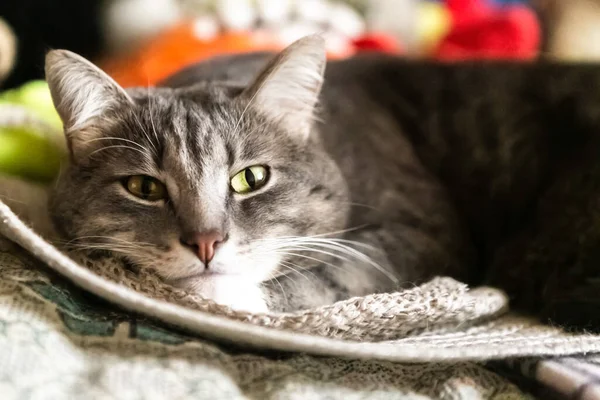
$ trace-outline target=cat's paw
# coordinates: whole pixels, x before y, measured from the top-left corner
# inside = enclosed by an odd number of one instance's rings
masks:
[[[228,306],[233,310],[254,313],[265,313],[269,311],[264,294],[258,285],[238,276],[215,276],[193,285],[196,292],[203,297],[208,298],[220,304]]]
[[[266,313],[269,311],[266,301],[263,299],[262,294],[257,295],[246,293],[243,299],[238,296],[234,298],[226,298],[219,300],[214,300],[221,304],[227,305],[234,310],[246,312],[255,314]]]

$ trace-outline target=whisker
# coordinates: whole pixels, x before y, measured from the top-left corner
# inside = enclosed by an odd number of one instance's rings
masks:
[[[153,155],[158,156],[158,152],[155,145],[154,144],[150,138],[148,134],[146,129],[144,129],[143,125],[138,117],[135,112],[132,114],[137,124],[151,146],[153,150]]]
[[[236,135],[238,133],[238,129],[241,122],[245,114],[249,108],[250,106],[254,101],[256,97],[261,90],[262,88],[268,80],[268,79],[263,80],[263,81],[255,92],[250,99],[242,112],[234,127],[233,131]]]
[[[282,261],[280,262],[284,264],[289,268],[293,268],[295,272],[302,276],[309,281],[310,281],[307,276],[301,273],[297,270],[294,269],[297,268],[300,270],[310,274],[315,278],[317,278],[315,274],[311,271],[310,272],[310,268],[306,268],[299,265],[291,262],[292,261]]]
[[[137,146],[142,150],[146,150],[143,146],[136,142],[128,139],[116,137],[99,137],[101,138],[96,138],[87,140],[86,143],[103,140],[111,140],[122,141],[124,142],[133,144]]]
[[[0,195],[0,199],[2,199],[15,204],[27,205],[27,203],[23,201],[17,200],[8,196],[9,195]]]
[[[273,240],[277,242],[288,243],[301,243],[305,244],[312,243],[325,243],[336,244],[340,246],[346,246],[342,244],[350,244],[377,252],[382,252],[383,250],[375,246],[357,241],[350,240],[346,239],[334,238],[319,238],[307,236],[306,238],[292,237],[288,238],[278,239]],[[272,239],[263,239],[267,241]]]
[[[124,246],[116,246],[114,245],[108,246],[104,244],[73,244],[71,245],[65,246],[72,249],[85,250],[102,250],[116,252],[134,252],[138,254],[139,250],[143,250],[141,248]]]
[[[297,242],[301,244],[317,246],[331,249],[335,249],[346,254],[350,253],[356,256],[370,258],[370,257],[354,248],[345,244],[343,244],[348,242],[360,247],[366,248],[370,250],[381,251],[381,250],[373,246],[366,244],[358,242],[350,241],[345,241],[323,240],[311,239],[309,240]]]
[[[145,129],[138,116],[134,111],[132,114],[138,126],[152,148],[152,152],[154,156],[158,157],[158,151],[155,144],[151,139],[146,129]],[[148,100],[150,99],[149,92],[149,87],[148,90]]]
[[[126,246],[132,248],[146,248],[147,246],[138,245],[134,244],[114,242],[99,242],[87,241],[85,242],[71,242],[63,243],[63,244],[75,246],[97,245],[98,246]]]
[[[285,303],[289,305],[288,297],[287,296],[283,287],[277,278],[278,277],[273,277],[269,279],[272,280],[273,280],[277,283],[281,290],[281,292],[284,298],[285,302]]]
[[[272,124],[272,121],[266,121],[257,126],[253,127],[253,130],[248,132],[246,136],[249,136],[255,134],[260,133],[260,129],[261,129]]]
[[[153,133],[156,140],[156,143],[159,143],[159,140],[152,114],[153,114],[152,107],[152,99],[150,95],[150,89],[149,85],[147,85],[147,89],[148,105],[150,119]],[[155,150],[155,154],[158,155],[158,151],[156,147],[152,144]]]
[[[331,267],[336,269],[343,270],[343,268],[339,266],[333,264],[320,259],[303,254],[288,252],[275,252],[275,254],[279,254],[284,255],[297,257],[314,261],[318,263],[319,264],[323,264]]]
[[[91,153],[90,156],[90,157],[99,152],[105,150],[113,148],[123,148],[133,150],[138,152],[144,156],[145,157],[147,156],[145,152],[141,151],[141,150],[130,146],[122,145],[110,145],[112,146],[107,146],[96,150]]]
[[[360,260],[370,265],[387,277],[394,283],[398,283],[398,279],[389,271],[384,268],[376,262],[370,257],[363,253],[351,247],[347,246],[337,243],[333,243],[329,245],[322,243],[307,243],[313,246],[317,246],[331,250],[335,251],[336,250],[342,253]],[[312,252],[316,249],[308,247]],[[347,261],[351,261],[345,258],[341,258]]]
[[[81,236],[71,239],[65,243],[69,243],[85,239],[104,239],[108,241],[116,241],[124,243],[141,245],[154,246],[156,246],[154,244],[147,242],[140,242],[138,241],[134,242],[115,236],[92,235],[89,235],[85,236]],[[66,241],[58,241],[60,242],[64,242]]]
[[[340,202],[343,204],[347,204],[353,207],[360,207],[368,209],[379,212],[381,212],[382,211],[378,208],[367,204],[352,202]]]
[[[310,282],[310,279],[305,275],[300,272],[293,267],[294,264],[292,264],[285,262],[283,262],[279,264],[288,270],[289,270],[299,275],[305,279]]]
[[[348,262],[352,260],[341,255],[333,253],[323,250],[310,247],[306,246],[293,246],[291,247],[286,247],[286,249],[289,249],[293,251],[307,251],[327,255],[333,258],[342,260]]]
[[[265,239],[268,244],[266,249],[280,249],[298,251],[310,251],[322,254],[348,262],[352,262],[348,257],[361,261],[373,267],[396,284],[399,280],[390,272],[373,260],[372,258],[358,250],[345,244],[350,243],[364,247],[372,247],[368,245],[343,239],[331,239],[310,237],[297,237],[285,238]]]
[[[361,225],[336,231],[328,232],[319,234],[303,236],[284,236],[273,238],[257,239],[260,240],[269,240],[292,239],[313,238],[324,237],[342,234],[359,230],[364,228],[368,226],[368,224]]]

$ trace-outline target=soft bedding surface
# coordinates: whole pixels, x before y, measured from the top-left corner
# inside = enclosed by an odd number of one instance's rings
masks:
[[[583,399],[600,398],[600,367],[595,353],[600,353],[600,336],[570,333],[509,312],[504,294],[492,288],[471,289],[449,278],[438,278],[424,285],[403,292],[353,299],[316,310],[284,315],[247,315],[162,285],[151,276],[136,275],[126,270],[115,260],[91,260],[80,254],[64,254],[36,234],[4,204],[0,204],[0,231],[3,235],[0,247],[0,391],[4,398],[296,398],[388,398],[503,398],[529,398],[533,392],[544,399],[556,394]]]
[[[319,357],[305,354],[256,351],[187,334],[148,318],[119,310],[58,277],[33,259],[17,252],[5,242],[0,255],[0,391],[2,399],[141,399],[249,399],[253,398],[344,399],[379,398],[383,399],[472,398],[522,398],[522,391],[506,379],[475,362],[405,364],[373,360],[351,360],[332,357]]]

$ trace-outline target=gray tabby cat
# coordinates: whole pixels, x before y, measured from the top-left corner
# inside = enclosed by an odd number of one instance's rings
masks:
[[[47,55],[46,73],[56,107],[63,121],[72,160],[60,176],[50,202],[51,216],[58,231],[75,246],[119,254],[134,268],[152,268],[168,283],[191,290],[237,309],[283,311],[318,306],[349,297],[414,285],[438,275],[449,275],[472,284],[490,283],[509,291],[516,307],[579,326],[597,326],[600,315],[600,160],[600,67],[545,64],[470,64],[450,65],[409,62],[385,55],[367,55],[327,64],[322,40],[315,36],[300,40],[275,57],[266,54],[226,57],[195,66],[166,81],[160,88],[123,89],[92,64],[67,51],[52,51]]]

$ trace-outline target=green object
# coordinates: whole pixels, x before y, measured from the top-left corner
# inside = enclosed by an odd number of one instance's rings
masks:
[[[26,179],[42,182],[49,182],[58,174],[61,163],[65,157],[66,153],[63,143],[62,123],[53,105],[49,90],[45,81],[32,81],[18,88],[0,94],[0,173],[8,174]]]
[[[41,80],[36,80],[25,84],[18,88],[0,93],[0,107],[4,104],[16,105],[21,106],[31,112],[42,121],[50,125],[58,130],[62,130],[62,123],[59,116],[54,107],[49,89],[47,83]]]
[[[22,128],[6,128],[0,127],[0,172],[25,178],[43,182],[52,180],[57,174],[60,168],[60,164],[63,157],[63,152],[52,142],[43,136],[32,132],[32,129]]]

